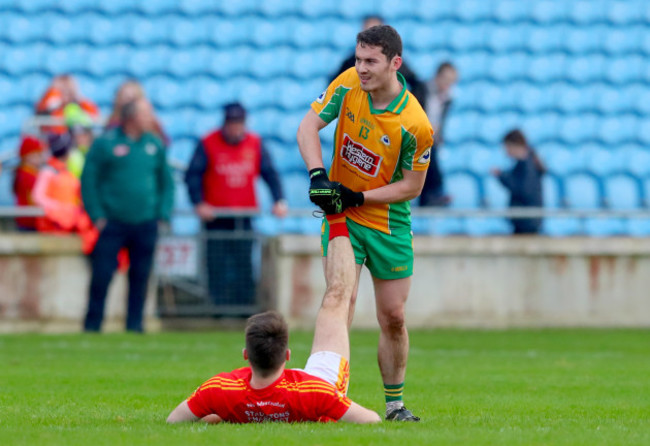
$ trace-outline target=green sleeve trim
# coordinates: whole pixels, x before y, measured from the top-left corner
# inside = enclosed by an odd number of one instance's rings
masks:
[[[350,89],[341,85],[336,88],[334,93],[328,102],[319,114],[319,117],[327,123],[329,123],[339,116],[344,97]]]
[[[402,168],[409,170],[413,170],[413,162],[417,148],[417,140],[414,134],[402,127],[402,140],[400,158],[400,164]]]

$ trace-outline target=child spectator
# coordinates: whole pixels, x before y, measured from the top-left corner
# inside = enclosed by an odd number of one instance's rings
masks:
[[[493,169],[492,172],[511,193],[510,207],[542,207],[543,201],[541,179],[546,169],[534,150],[529,146],[523,133],[516,128],[505,135],[503,141],[508,155],[516,161],[514,168],[503,172],[498,169]],[[531,234],[538,233],[542,222],[542,218],[515,218],[511,220],[514,234]]]
[[[37,218],[36,226],[39,231],[64,233],[78,230],[80,226],[87,226],[90,222],[83,209],[81,200],[80,181],[67,168],[66,163],[72,144],[72,136],[68,133],[50,135],[49,140],[49,145],[51,156],[46,165],[39,173],[34,187],[33,196],[34,202],[43,208],[46,216]]]
[[[16,206],[35,206],[36,204],[33,199],[32,194],[40,168],[43,162],[43,155],[44,147],[40,140],[32,136],[25,136],[21,144],[20,151],[20,164],[15,171],[13,190],[16,200]],[[36,217],[17,217],[15,221],[19,230],[24,231],[32,231],[36,230]]]

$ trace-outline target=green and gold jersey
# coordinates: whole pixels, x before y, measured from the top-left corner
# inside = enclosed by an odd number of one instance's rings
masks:
[[[403,169],[422,172],[428,168],[433,140],[433,130],[424,111],[416,99],[406,88],[403,76],[398,71],[397,75],[404,88],[385,110],[374,109],[370,95],[361,89],[358,75],[354,67],[340,74],[310,106],[327,124],[339,117],[335,134],[333,160],[329,175],[331,181],[337,181],[355,191],[364,191],[378,188],[403,179]],[[358,224],[390,234],[396,231],[410,230],[410,205],[408,201],[391,204],[367,204],[357,208],[349,208],[345,214]]]

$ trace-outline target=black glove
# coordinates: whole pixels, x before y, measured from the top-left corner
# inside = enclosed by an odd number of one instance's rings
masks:
[[[329,179],[324,168],[317,168],[310,171],[310,184],[309,193],[310,201],[321,207],[323,204],[331,203],[331,198],[334,188],[334,184]]]
[[[356,207],[360,206],[364,204],[365,198],[362,192],[355,192],[340,183],[337,187],[339,191],[340,195],[340,199],[343,211],[349,207]]]

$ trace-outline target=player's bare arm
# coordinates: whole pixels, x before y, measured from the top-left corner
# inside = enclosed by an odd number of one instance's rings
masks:
[[[382,421],[380,416],[375,412],[371,410],[365,408],[354,402],[353,401],[350,407],[345,414],[341,417],[340,421],[341,421],[359,424],[363,424],[378,423]]]
[[[414,171],[402,169],[403,175],[403,179],[391,184],[363,192],[364,198],[364,204],[387,204],[407,201],[415,198],[420,195],[425,181],[427,171]]]
[[[187,401],[183,401],[171,412],[167,419],[167,423],[172,424],[184,422],[192,422],[201,421],[210,424],[216,424],[222,421],[218,415],[214,414],[201,418],[194,415],[189,408]]]
[[[319,135],[319,131],[328,124],[322,119],[311,109],[310,109],[302,120],[297,132],[297,141],[301,155],[309,171],[313,169],[320,168],[324,166],[322,158],[322,149]]]

